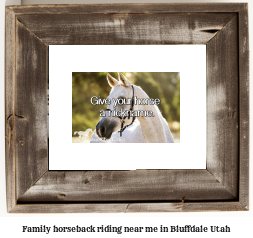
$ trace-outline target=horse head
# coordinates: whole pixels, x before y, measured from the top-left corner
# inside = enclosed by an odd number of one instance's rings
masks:
[[[106,139],[110,139],[112,134],[113,133],[121,129],[121,120],[120,118],[115,116],[111,116],[112,111],[119,111],[121,110],[125,111],[130,109],[131,105],[130,105],[125,102],[129,102],[129,99],[131,99],[133,95],[132,85],[131,84],[128,80],[122,73],[118,73],[119,81],[114,78],[109,74],[107,74],[107,80],[112,89],[108,97],[109,98],[111,103],[108,107],[104,117],[97,123],[96,128],[97,135],[101,138]],[[131,124],[132,120],[132,118],[126,117],[124,120],[125,125]],[[116,107],[114,102],[117,100],[119,102]]]

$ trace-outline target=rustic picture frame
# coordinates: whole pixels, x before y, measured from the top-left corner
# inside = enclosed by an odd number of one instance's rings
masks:
[[[249,53],[248,30],[248,7],[246,3],[204,3],[199,4],[129,4],[107,5],[60,5],[16,6],[6,7],[6,72],[5,79],[6,89],[5,93],[6,103],[5,115],[6,129],[6,172],[7,194],[7,211],[12,213],[81,212],[163,212],[176,211],[180,212],[191,211],[247,211],[249,202]],[[47,123],[48,55],[48,46],[53,44],[101,45],[112,44],[206,44],[207,50],[207,154],[206,158],[207,162],[205,170],[147,170],[125,171],[48,171],[48,127]],[[189,155],[190,160],[195,155]]]

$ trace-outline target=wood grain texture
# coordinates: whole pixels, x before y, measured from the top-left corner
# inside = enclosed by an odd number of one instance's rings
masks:
[[[214,175],[221,184],[236,197],[238,197],[238,172],[239,136],[238,131],[239,123],[238,118],[239,111],[238,98],[239,90],[238,86],[239,82],[238,77],[238,41],[237,16],[235,16],[207,45],[207,168],[210,173]]]
[[[244,206],[248,207],[249,203],[249,150],[249,46],[248,23],[248,5],[244,5],[244,8],[238,13],[239,25],[239,78],[239,122],[240,122],[239,153],[240,162],[239,167],[239,200]]]
[[[15,124],[15,147],[16,145],[15,153],[17,166],[16,167],[17,189],[17,198],[23,194],[28,189],[48,170],[47,155],[47,72],[47,56],[48,47],[40,40],[35,37],[33,33],[28,30],[24,25],[17,21],[16,24],[17,33],[16,50],[17,61],[16,66],[15,115],[16,113]]]
[[[232,18],[236,16],[236,13],[218,14],[210,13],[204,14],[117,14],[74,14],[61,15],[63,14],[46,15],[42,14],[38,15],[26,15],[18,16],[18,20],[22,23],[44,42],[49,45],[117,45],[128,44],[132,45],[145,44],[205,44],[213,38],[217,32],[221,30]]]
[[[5,32],[6,36],[5,45],[6,52],[7,52],[5,60],[5,142],[6,164],[6,185],[7,207],[7,211],[10,211],[16,204],[16,196],[15,191],[16,187],[15,174],[15,156],[14,158],[15,151],[14,144],[15,146],[14,137],[15,136],[14,129],[15,114],[14,107],[14,97],[13,97],[15,89],[14,88],[16,60],[15,49],[15,16],[12,11],[6,8],[6,21]]]
[[[146,170],[138,170],[136,171],[89,171],[85,172],[79,171],[72,172],[70,171],[58,172],[49,171],[31,188],[17,201],[22,202],[48,202],[93,201],[160,201],[158,200],[182,201],[182,199],[186,201],[223,200],[232,200],[236,198],[206,170],[154,170],[150,171]]]
[[[33,14],[88,14],[101,13],[105,14],[124,13],[134,14],[137,13],[153,14],[168,13],[175,13],[173,14],[182,13],[197,13],[218,12],[222,13],[231,12],[238,12],[245,7],[246,3],[193,3],[189,4],[181,3],[157,3],[153,4],[107,4],[67,5],[42,5],[36,6],[32,5],[20,6],[13,6],[9,7],[16,15]]]
[[[108,5],[62,5],[6,7],[6,151],[7,211],[12,212],[32,213],[57,212],[160,212],[248,210],[249,142],[249,94],[248,27],[247,4],[144,4]],[[148,170],[126,171],[48,171],[47,162],[48,151],[47,116],[48,44],[183,44],[207,44],[207,170]]]
[[[174,202],[166,203],[162,202],[158,203],[157,202],[153,203],[98,203],[68,204],[52,204],[48,203],[36,204],[26,204],[18,205],[10,212],[15,213],[117,213],[125,213],[158,212],[186,212],[225,211],[247,211],[241,203],[237,202],[200,202],[190,203]]]
[[[153,203],[133,204],[129,204],[126,210],[128,210],[125,212],[194,212],[198,212],[225,211],[245,211],[249,210],[245,208],[241,203],[237,202],[231,202],[227,201],[229,202],[197,202],[193,203],[189,202],[181,203]]]

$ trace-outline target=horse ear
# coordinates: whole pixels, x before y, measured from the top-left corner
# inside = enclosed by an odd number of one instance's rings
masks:
[[[115,87],[118,83],[118,81],[109,74],[107,74],[107,80],[108,82],[111,87]]]
[[[118,73],[119,79],[121,81],[125,87],[131,87],[131,83],[129,81],[122,73]]]

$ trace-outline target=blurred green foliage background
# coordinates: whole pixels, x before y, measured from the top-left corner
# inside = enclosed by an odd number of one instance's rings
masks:
[[[72,137],[75,131],[84,131],[90,127],[93,131],[97,123],[101,118],[99,116],[99,111],[107,109],[107,105],[93,105],[89,102],[92,96],[99,96],[103,99],[108,97],[111,88],[108,83],[106,77],[107,73],[110,73],[114,78],[118,79],[118,74],[114,72],[73,72],[72,75]],[[179,136],[180,126],[180,74],[177,72],[122,72],[130,81],[132,83],[142,88],[150,98],[158,98],[162,101],[158,107],[161,111],[163,116],[167,121],[173,134],[174,138]]]

